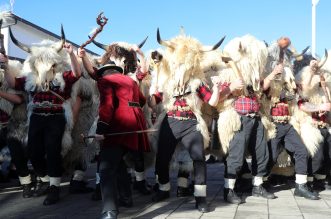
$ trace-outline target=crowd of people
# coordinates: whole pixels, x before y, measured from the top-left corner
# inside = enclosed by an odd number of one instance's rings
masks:
[[[252,195],[268,199],[276,198],[268,186],[268,178],[273,172],[275,167],[294,168],[295,180],[294,195],[313,200],[319,199],[318,191],[331,185],[330,170],[331,166],[330,110],[331,66],[327,61],[327,51],[324,59],[318,60],[304,53],[297,53],[288,37],[281,37],[270,46],[250,35],[232,39],[220,50],[224,37],[213,46],[204,46],[197,40],[182,33],[170,40],[163,40],[158,29],[157,40],[163,49],[154,50],[147,56],[140,50],[145,41],[139,45],[119,42],[108,45],[93,41],[95,45],[106,51],[101,57],[89,56],[83,47],[76,52],[68,42],[66,43],[63,28],[60,42],[45,41],[29,46],[19,41],[9,29],[11,40],[29,54],[23,63],[8,59],[6,54],[0,54],[1,69],[0,108],[1,147],[8,146],[12,161],[23,189],[23,199],[45,195],[44,205],[56,204],[60,197],[60,186],[62,174],[71,174],[70,193],[92,192],[84,180],[85,171],[93,157],[97,160],[96,187],[91,198],[102,201],[101,218],[117,218],[119,206],[131,207],[133,203],[131,189],[131,177],[127,167],[132,168],[135,177],[133,187],[146,196],[152,193],[145,176],[145,169],[154,167],[156,182],[152,202],[165,201],[170,195],[169,169],[172,163],[176,163],[179,170],[177,196],[195,196],[196,210],[206,213],[210,211],[207,201],[207,171],[205,155],[210,154],[224,161],[224,201],[233,204],[241,204],[242,200],[235,189],[246,168],[252,176]],[[28,167],[30,161],[36,178],[32,177]],[[188,186],[190,174],[194,186]],[[247,156],[251,157],[251,165],[247,165]]]

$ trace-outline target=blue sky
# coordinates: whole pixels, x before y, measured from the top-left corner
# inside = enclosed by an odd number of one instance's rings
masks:
[[[99,12],[103,11],[109,21],[104,30],[97,38],[99,42],[108,43],[119,41],[125,41],[131,43],[140,43],[148,34],[149,38],[144,47],[145,51],[159,47],[156,41],[156,30],[159,26],[163,38],[170,38],[178,34],[180,26],[184,26],[186,33],[198,39],[204,44],[209,45],[216,43],[223,35],[227,35],[225,43],[235,37],[249,33],[270,43],[283,35],[289,36],[293,44],[299,51],[311,43],[311,0],[165,0],[154,1],[148,0],[51,0],[16,0],[14,4],[14,13],[19,16],[55,33],[60,34],[60,24],[63,23],[67,38],[75,43],[80,44],[86,41],[88,33],[96,26],[95,19]],[[318,54],[322,55],[324,48],[331,49],[331,0],[321,0],[317,6],[316,29],[316,49]],[[0,9],[8,7],[11,0],[0,0]],[[99,53],[103,52],[90,44],[87,48]]]

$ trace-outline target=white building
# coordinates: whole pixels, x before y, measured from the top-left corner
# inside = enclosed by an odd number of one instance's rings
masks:
[[[23,43],[27,45],[31,45],[33,43],[40,42],[43,40],[48,39],[53,41],[57,41],[61,39],[61,36],[51,32],[43,28],[24,19],[18,16],[13,14],[13,15],[16,20],[16,24],[11,26],[12,31],[16,39]],[[9,58],[18,60],[22,61],[26,59],[27,53],[16,46],[11,40],[9,34],[9,27],[1,28],[1,32],[4,36],[4,47]],[[66,40],[67,42],[71,43],[76,50],[80,46],[73,42]],[[93,55],[99,55],[89,50],[85,50],[89,53]],[[60,33],[60,26],[59,31]]]

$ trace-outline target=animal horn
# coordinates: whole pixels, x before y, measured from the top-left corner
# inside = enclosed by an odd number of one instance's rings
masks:
[[[302,51],[300,54],[295,53],[294,52],[292,56],[297,60],[303,59],[302,58],[302,56],[307,52],[310,47],[308,46],[303,50]]]
[[[160,35],[159,28],[157,30],[157,40],[159,44],[164,46],[169,47],[173,49],[174,49],[174,46],[171,42],[162,40]]]
[[[328,52],[325,48],[325,55],[324,60],[321,60],[318,65],[318,68],[322,68],[323,66],[326,62],[328,58]]]
[[[142,48],[146,41],[147,41],[148,37],[148,36],[139,44],[138,45],[139,48]]]
[[[98,47],[106,51],[107,51],[108,47],[109,46],[98,42],[94,40],[92,40],[93,44],[94,44]],[[88,35],[89,39],[91,39],[90,35],[89,37]]]
[[[65,35],[62,23],[61,26],[61,42],[60,46],[56,49],[58,51],[56,52],[60,52],[63,48],[64,43],[65,45],[66,38],[65,40]]]
[[[203,52],[207,52],[215,50],[220,47],[224,40],[226,36],[225,35],[222,39],[221,37],[221,40],[217,42],[214,46],[210,48],[211,47],[202,47],[204,48],[200,51]]]
[[[9,27],[9,34],[14,44],[23,50],[28,53],[31,53],[31,51],[30,47],[20,42],[15,38],[13,34],[10,25]]]

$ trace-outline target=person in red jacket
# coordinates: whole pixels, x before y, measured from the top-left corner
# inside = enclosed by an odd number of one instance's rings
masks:
[[[115,133],[132,132],[146,130],[146,123],[143,112],[141,108],[145,103],[146,99],[140,91],[137,83],[124,72],[125,66],[122,68],[111,62],[98,69],[93,68],[83,49],[79,49],[79,55],[82,59],[84,66],[87,70],[93,79],[97,81],[98,89],[100,93],[99,119],[97,127],[96,138],[103,141],[100,150],[100,179],[103,204],[102,214],[101,218],[117,218],[118,210],[117,201],[117,189],[121,197],[122,190],[125,190],[128,196],[131,197],[130,184],[130,179],[127,172],[123,157],[128,151],[149,151],[150,147],[147,135],[144,133],[138,133],[122,135],[116,135],[110,136],[106,134]],[[116,185],[116,180],[120,180],[120,184]]]

